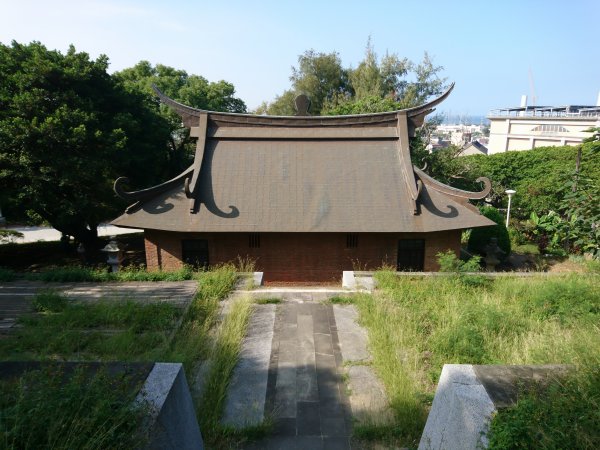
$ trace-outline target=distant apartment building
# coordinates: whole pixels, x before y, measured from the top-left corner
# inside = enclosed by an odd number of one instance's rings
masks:
[[[426,148],[430,151],[433,151],[448,147],[450,144],[458,147],[464,147],[470,143],[478,141],[484,141],[487,139],[485,135],[485,126],[481,125],[447,124],[442,124],[437,126],[431,135],[429,144]]]
[[[519,107],[507,108],[494,110],[487,116],[490,121],[490,134],[488,148],[488,154],[499,153],[514,150],[528,150],[538,147],[548,146],[577,145],[591,134],[584,132],[591,127],[600,127],[600,95],[598,105],[594,106],[587,106],[573,105],[556,107],[552,106],[527,106],[525,95]]]

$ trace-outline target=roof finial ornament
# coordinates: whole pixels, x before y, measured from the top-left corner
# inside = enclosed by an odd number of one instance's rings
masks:
[[[297,113],[295,114],[298,116],[305,116],[309,115],[308,111],[310,107],[311,102],[309,98],[305,94],[301,94],[297,96],[296,96],[294,102],[295,100],[295,105]]]

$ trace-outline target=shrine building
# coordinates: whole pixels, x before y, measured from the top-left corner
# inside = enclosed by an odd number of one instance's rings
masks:
[[[435,180],[410,162],[409,141],[428,113],[449,95],[451,89],[430,103],[408,109],[382,113],[342,116],[307,116],[308,100],[301,95],[297,100],[298,116],[270,116],[206,111],[179,104],[156,89],[161,101],[178,113],[197,141],[193,164],[176,177],[157,186],[134,192],[125,191],[126,178],[115,181],[115,193],[132,204],[112,223],[117,226],[144,229],[147,269],[175,270],[186,264],[206,267],[246,257],[254,260],[265,281],[340,281],[343,271],[357,268],[368,270],[387,265],[402,271],[434,271],[438,269],[436,254],[449,249],[459,255],[462,230],[496,224],[483,216],[468,200],[485,198],[491,189],[489,180],[481,177],[485,189],[475,193],[452,188]]]

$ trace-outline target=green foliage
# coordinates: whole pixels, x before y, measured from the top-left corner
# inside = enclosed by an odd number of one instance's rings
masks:
[[[90,360],[155,360],[167,354],[169,349],[169,337],[177,319],[182,313],[172,305],[165,303],[142,304],[130,301],[100,301],[89,304],[85,303],[70,302],[56,294],[43,293],[34,300],[35,308],[47,314],[23,316],[19,319],[23,327],[16,330],[9,338],[0,340],[0,358],[14,360],[35,359]],[[104,330],[111,330],[108,334]]]
[[[559,204],[559,212],[551,211],[544,215],[538,215],[533,211],[527,224],[528,230],[537,243],[540,253],[548,253],[566,257],[567,253],[588,253],[596,257],[600,256],[600,203],[598,199],[598,193],[600,189],[600,181],[581,176],[576,173],[571,181],[566,182],[559,191],[564,196]]]
[[[322,115],[348,115],[372,113],[400,110],[402,106],[395,100],[389,97],[383,98],[375,96],[370,96],[355,100],[350,100],[336,103],[335,105],[329,106],[326,110],[322,111]]]
[[[441,252],[436,255],[440,268],[440,272],[450,272],[461,273],[478,272],[480,269],[480,262],[481,258],[478,256],[474,256],[466,261],[460,260],[453,251],[449,250],[446,252]]]
[[[482,207],[481,210],[482,215],[496,223],[496,226],[474,228],[471,232],[468,243],[468,251],[480,254],[484,254],[484,250],[492,238],[497,238],[498,247],[504,252],[504,257],[508,256],[511,251],[511,245],[509,235],[504,222],[504,219],[498,211],[492,207]]]
[[[521,305],[524,313],[542,320],[554,320],[558,321],[562,324],[574,324],[589,320],[590,324],[600,316],[600,291],[591,291],[585,286],[580,284],[573,278],[570,279],[566,279],[559,285],[555,283],[550,283],[537,291],[531,294],[528,302]]]
[[[34,449],[39,448],[66,449],[122,449],[143,448],[146,437],[140,431],[145,412],[143,406],[134,404],[136,389],[129,385],[126,379],[116,379],[102,372],[90,377],[80,370],[68,378],[56,369],[48,369],[29,372],[16,381],[4,381],[0,383],[0,446],[5,449]]]
[[[563,198],[560,205],[560,209],[565,218],[566,228],[566,238],[570,247],[577,253],[590,253],[600,258],[600,178],[596,179],[575,175],[574,179],[566,183]]]
[[[168,124],[170,136],[159,142],[165,146],[169,158],[168,169],[168,176],[175,176],[188,166],[193,155],[194,141],[189,135],[189,129],[182,126],[180,116],[169,107],[160,103],[152,87],[154,83],[160,90],[173,99],[187,105],[204,110],[230,112],[246,112],[246,105],[242,100],[234,96],[235,88],[232,84],[223,80],[216,82],[210,82],[203,77],[198,75],[189,74],[185,71],[160,64],[153,66],[147,61],[141,61],[134,66],[115,73],[114,78],[129,92],[135,95],[142,95],[148,107],[161,116]]]
[[[0,244],[9,243],[11,243],[20,238],[24,237],[23,233],[19,232],[15,230],[7,229],[2,228],[1,230],[0,228]]]
[[[209,334],[217,321],[219,310],[219,303],[233,288],[237,279],[235,267],[231,265],[224,265],[213,268],[210,272],[201,273],[199,277],[199,287],[193,300],[172,343],[167,360],[183,363],[188,377],[192,376],[191,370],[197,364],[198,360],[203,360],[209,357],[211,351]]]
[[[369,344],[373,357],[372,365],[383,382],[395,417],[395,429],[400,431],[402,442],[395,446],[416,447],[424,426],[433,393],[443,365],[450,363],[481,364],[572,364],[578,367],[596,367],[600,360],[600,337],[597,326],[600,315],[600,297],[596,277],[576,275],[565,277],[499,277],[483,289],[462,283],[458,277],[399,277],[389,270],[375,273],[378,289],[373,295],[360,294],[353,297],[359,313],[359,322],[368,330]],[[579,426],[574,418],[570,423]]]
[[[339,115],[371,113],[401,109],[422,104],[431,96],[441,94],[444,88],[445,80],[438,76],[443,67],[434,65],[429,55],[425,53],[422,61],[416,64],[395,54],[386,54],[381,60],[377,57],[369,37],[364,58],[355,69],[343,67],[338,52],[318,53],[311,49],[298,57],[298,67],[293,67],[291,76],[292,88],[286,91],[270,103],[263,103],[256,112],[277,115],[294,115],[295,111],[293,100],[300,93],[306,94],[311,100],[310,114],[315,115]]]
[[[444,253],[441,252],[436,255],[440,266],[440,272],[454,273],[459,281],[465,285],[469,285],[475,287],[484,286],[492,282],[491,280],[482,275],[474,275],[473,273],[479,272],[481,268],[480,264],[481,260],[481,256],[472,256],[469,260],[465,261],[460,260],[453,251],[449,250]]]
[[[189,280],[198,276],[189,266],[185,266],[180,269],[173,271],[148,271],[143,268],[131,267],[126,267],[116,273],[110,272],[105,268],[71,267],[61,267],[34,274],[28,274],[27,278],[31,280],[38,280],[46,282],[95,282],[124,281],[180,281]]]
[[[113,179],[128,173],[134,186],[147,186],[160,180],[166,156],[162,145],[168,138],[168,128],[162,118],[145,105],[141,97],[125,90],[107,73],[108,61],[105,55],[91,61],[88,54],[78,52],[71,46],[66,54],[51,50],[36,42],[26,45],[13,42],[11,46],[0,44],[0,164],[0,195],[7,214],[24,217],[30,211],[60,231],[86,243],[95,243],[97,225],[108,217],[113,217],[122,209],[112,190]]]
[[[32,301],[32,304],[36,311],[41,312],[45,312],[52,313],[64,311],[66,309],[68,301],[66,297],[63,296],[57,292],[52,290],[46,290],[40,292],[36,294]]]
[[[204,435],[208,442],[215,444],[221,441],[220,433],[223,431],[220,422],[225,404],[228,385],[234,369],[238,361],[242,342],[253,307],[249,299],[238,299],[231,305],[231,309],[217,331],[216,342],[210,356],[211,366],[205,382],[202,399],[198,413],[201,429],[209,431]]]
[[[0,267],[0,282],[7,282],[14,281],[17,277],[16,273],[13,270],[2,267]]]
[[[460,177],[452,184],[459,188],[474,189],[478,187],[474,182],[477,177],[485,176],[492,180],[492,192],[490,196],[493,200],[493,205],[497,207],[506,207],[507,203],[506,189],[514,189],[518,192],[513,197],[511,207],[511,217],[527,219],[533,211],[541,216],[551,210],[558,211],[564,196],[562,188],[566,182],[572,180],[572,175],[575,168],[578,148],[570,146],[562,147],[541,147],[526,151],[513,151],[489,155],[476,155],[460,157],[456,163],[462,165]],[[591,180],[597,185],[600,180],[600,158],[598,158],[598,150],[600,143],[593,142],[582,145],[582,150],[580,176]]]
[[[292,66],[292,74],[290,77],[295,92],[307,94],[311,101],[311,111],[313,115],[319,115],[325,103],[333,98],[337,95],[349,92],[348,71],[342,67],[341,59],[336,51],[328,54],[324,53],[318,53],[311,49],[298,57],[298,68]]]
[[[522,394],[515,406],[499,410],[492,419],[488,435],[489,441],[488,448],[493,450],[510,449],[600,449],[600,372],[596,366],[570,376],[563,380],[555,380],[548,386],[538,386]]]

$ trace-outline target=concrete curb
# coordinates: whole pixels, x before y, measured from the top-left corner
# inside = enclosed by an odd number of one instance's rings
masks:
[[[446,364],[443,368],[434,399],[419,445],[419,450],[442,449],[458,449],[462,450],[486,448],[488,443],[487,434],[491,417],[499,409],[513,405],[517,400],[521,389],[528,386],[544,384],[568,374],[572,367],[564,365],[470,365]]]
[[[204,445],[196,417],[196,413],[183,368],[182,363],[155,363],[153,368],[135,400],[136,403],[144,405],[150,409],[147,425],[150,433],[146,449],[175,450],[204,450]]]

